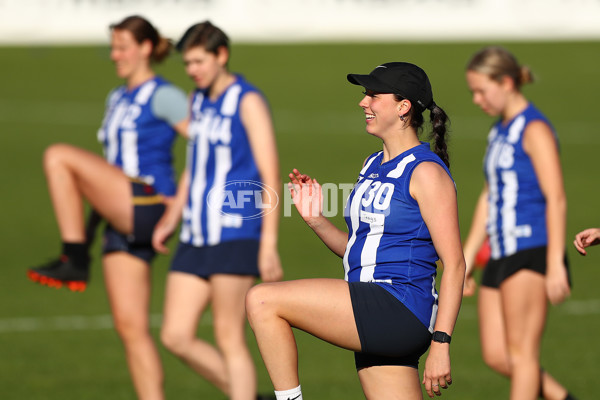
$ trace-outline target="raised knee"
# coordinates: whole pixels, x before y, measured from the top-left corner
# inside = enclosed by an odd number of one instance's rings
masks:
[[[44,151],[43,162],[44,167],[45,171],[50,171],[54,168],[63,164],[65,159],[66,159],[71,146],[66,144],[58,143],[60,144],[54,144],[50,146]]]
[[[248,321],[250,322],[251,326],[263,316],[269,312],[269,302],[267,301],[269,292],[269,284],[262,283],[251,288],[246,295],[246,310]]]

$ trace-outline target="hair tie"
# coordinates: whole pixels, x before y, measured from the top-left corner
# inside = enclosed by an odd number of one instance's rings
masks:
[[[429,107],[427,107],[430,112],[437,106],[435,102],[435,101],[432,100],[431,105],[430,103]]]

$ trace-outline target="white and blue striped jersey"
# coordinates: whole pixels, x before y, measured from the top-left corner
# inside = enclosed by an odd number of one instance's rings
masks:
[[[488,136],[488,145],[484,160],[484,170],[488,186],[488,208],[487,231],[490,239],[491,259],[497,259],[509,256],[519,251],[547,245],[546,212],[546,203],[530,158],[523,149],[523,133],[530,122],[540,120],[552,128],[551,124],[543,114],[530,103],[527,108],[505,125],[500,120],[493,126]]]
[[[415,167],[423,162],[433,162],[439,164],[450,174],[449,170],[438,156],[431,151],[428,142],[415,147],[382,164],[383,152],[375,153],[368,158],[348,199],[345,211],[345,218],[349,231],[348,243],[343,259],[345,278],[348,282],[374,282],[385,288],[415,314],[424,325],[432,332],[437,314],[437,295],[435,279],[437,272],[436,263],[439,258],[434,247],[429,231],[421,215],[418,203],[410,194],[409,189],[411,177]]]
[[[180,242],[200,247],[217,245],[222,242],[246,239],[259,239],[261,230],[261,192],[260,176],[240,113],[240,104],[245,94],[252,92],[260,92],[240,75],[236,75],[236,80],[214,102],[210,99],[206,90],[197,90],[193,93],[189,136],[187,166],[190,173],[190,183],[187,203],[183,211],[182,226],[180,236]]]
[[[98,139],[103,144],[105,156],[108,162],[122,169],[128,177],[140,179],[146,183],[152,185],[160,194],[171,195],[175,194],[175,179],[172,161],[172,147],[177,134],[172,126],[176,121],[169,121],[162,116],[157,116],[153,105],[156,95],[162,88],[173,87],[170,83],[159,77],[155,77],[129,91],[125,85],[116,88],[109,95],[102,125],[98,132]],[[174,113],[183,120],[187,113],[187,101],[184,93],[179,89],[175,89],[181,93],[176,102],[170,101],[182,109]]]

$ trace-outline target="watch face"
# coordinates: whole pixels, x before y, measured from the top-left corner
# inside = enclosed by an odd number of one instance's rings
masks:
[[[451,338],[450,335],[447,334],[443,332],[437,331],[433,333],[433,341],[439,342],[442,343],[450,343]]]

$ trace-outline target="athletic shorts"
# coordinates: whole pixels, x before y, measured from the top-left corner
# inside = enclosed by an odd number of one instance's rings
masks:
[[[520,251],[512,255],[495,260],[490,259],[484,269],[482,274],[481,285],[493,288],[499,288],[502,282],[518,271],[524,269],[530,270],[545,275],[546,273],[546,257],[547,247],[544,246]],[[567,269],[567,274],[570,275],[568,260],[565,252],[564,262]],[[569,277],[569,284],[571,284],[570,276]]]
[[[155,189],[151,186],[138,181],[131,181],[132,186],[134,213],[134,226],[133,233],[128,235],[120,233],[108,224],[104,233],[103,254],[120,251],[128,253],[145,261],[150,263],[156,254],[151,243],[153,231],[155,226],[161,217],[165,209],[162,196],[156,193]]]
[[[250,239],[224,242],[213,246],[203,246],[199,247],[180,242],[175,255],[172,260],[170,270],[192,274],[204,279],[208,279],[211,275],[218,274],[246,275],[259,277],[258,260],[259,240]]]
[[[354,315],[361,344],[361,352],[355,352],[355,362],[357,370],[368,367],[386,365],[418,367],[419,358],[427,351],[431,342],[432,335],[419,319],[401,302],[385,289],[376,283],[358,282],[351,282],[349,286]]]

